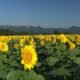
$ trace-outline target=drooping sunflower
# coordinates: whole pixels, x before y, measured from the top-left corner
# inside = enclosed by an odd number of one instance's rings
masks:
[[[24,69],[27,70],[27,69],[30,70],[36,65],[38,59],[37,54],[33,46],[31,45],[27,45],[22,49],[21,58],[22,56],[21,63],[22,64],[24,65]]]
[[[0,42],[0,50],[4,52],[7,52],[8,51],[8,47],[7,43],[3,42]]]
[[[68,43],[69,49],[73,49],[77,46],[75,44],[70,41],[66,42]]]

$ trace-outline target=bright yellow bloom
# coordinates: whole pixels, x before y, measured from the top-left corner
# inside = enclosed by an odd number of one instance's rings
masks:
[[[24,44],[25,40],[24,39],[20,39],[20,46],[22,47]]]
[[[78,41],[80,41],[80,35],[78,35],[77,38]]]
[[[21,60],[21,64],[25,65],[24,66],[25,71],[27,69],[31,70],[31,68],[33,68],[35,66],[38,59],[37,56],[37,54],[33,46],[31,45],[26,45],[22,50],[22,54],[21,55],[22,59]]]
[[[66,43],[67,41],[67,39],[64,34],[60,34],[62,35],[58,36],[58,40],[62,43]]]
[[[26,41],[24,39],[20,39],[20,43],[24,43]]]
[[[80,46],[80,42],[76,41],[76,45]]]
[[[36,43],[33,38],[30,40],[29,39],[29,44],[32,45],[33,45],[34,49],[36,44]]]
[[[31,40],[29,41],[30,45],[35,45],[37,43],[33,40]]]
[[[56,41],[56,36],[54,34],[52,37],[52,43],[55,43]]]
[[[0,50],[6,52],[8,51],[8,47],[7,43],[3,42],[0,42]]]
[[[73,49],[77,46],[75,44],[70,41],[68,41],[68,45],[70,49]]]
[[[24,44],[21,42],[20,45],[22,48]]]

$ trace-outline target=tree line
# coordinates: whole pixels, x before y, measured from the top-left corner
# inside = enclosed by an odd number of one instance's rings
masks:
[[[28,31],[16,31],[5,29],[0,29],[0,35],[33,35],[42,34],[46,34],[44,35],[49,34],[60,34],[64,32],[60,32],[56,30],[55,29],[54,33],[46,32],[34,32],[33,30],[33,32],[26,30]],[[69,32],[65,32],[64,34],[71,34]]]

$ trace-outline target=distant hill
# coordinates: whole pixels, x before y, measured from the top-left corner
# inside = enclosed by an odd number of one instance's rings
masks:
[[[0,25],[0,34],[1,34],[2,29],[4,34],[5,31],[11,32],[9,33],[13,32],[14,33],[18,33],[31,34],[47,34],[60,33],[68,33],[79,34],[80,32],[80,27],[74,26],[73,26],[69,28],[45,28],[38,26],[37,27],[31,26],[18,26],[4,25]]]

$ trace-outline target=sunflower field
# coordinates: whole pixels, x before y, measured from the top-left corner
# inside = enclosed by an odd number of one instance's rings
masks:
[[[80,80],[80,35],[71,34],[67,35],[62,34],[56,35],[45,35],[39,34],[41,35],[32,35],[10,36],[0,36],[0,80]]]

